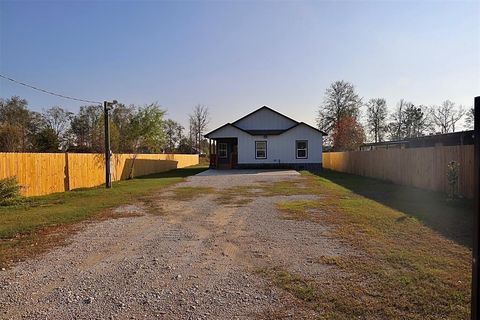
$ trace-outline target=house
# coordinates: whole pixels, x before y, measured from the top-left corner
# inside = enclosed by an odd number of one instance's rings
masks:
[[[474,130],[470,130],[466,131],[442,134],[435,134],[412,138],[408,138],[404,140],[394,141],[389,141],[363,144],[360,148],[361,151],[368,151],[382,149],[388,149],[399,148],[403,149],[408,148],[420,148],[425,147],[446,146],[469,145],[474,144]]]
[[[204,135],[209,140],[210,160],[210,167],[219,169],[242,168],[283,168],[306,169],[322,169],[322,144],[325,133],[305,123],[296,121],[268,107],[264,106],[231,123],[226,124]]]

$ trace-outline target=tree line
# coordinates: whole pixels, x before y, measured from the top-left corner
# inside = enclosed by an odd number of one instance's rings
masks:
[[[17,96],[6,99],[0,99],[0,152],[73,152],[98,153],[104,151],[104,120],[103,107],[98,105],[82,105],[77,113],[73,113],[60,106],[53,106],[40,112],[29,110],[28,101]],[[113,153],[203,153],[208,147],[203,135],[209,123],[209,111],[207,106],[197,104],[189,115],[189,126],[187,131],[178,121],[166,118],[166,110],[157,103],[152,103],[143,106],[119,104],[111,111],[110,121],[111,135],[111,148]]]
[[[380,142],[390,140],[400,140],[418,137],[430,134],[455,132],[463,118],[466,129],[473,129],[473,107],[467,109],[449,100],[445,100],[441,105],[428,106],[415,104],[404,99],[397,102],[395,108],[388,108],[386,98],[372,98],[366,101],[357,93],[353,84],[345,81],[336,81],[326,89],[324,100],[318,111],[317,120],[318,127],[329,134],[326,139],[326,143],[331,145],[333,149],[338,151],[357,150],[359,146],[365,142]]]

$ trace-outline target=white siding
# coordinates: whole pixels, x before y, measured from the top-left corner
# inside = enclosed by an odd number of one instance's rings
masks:
[[[291,120],[268,109],[264,108],[245,118],[235,123],[235,125],[242,129],[251,130],[265,130],[272,129],[276,130],[281,129],[287,129],[295,125],[297,123]]]
[[[271,135],[266,138],[262,136],[253,136],[237,129],[238,145],[238,164],[270,163],[322,163],[322,149],[323,137],[321,133],[305,125],[301,124],[296,127],[280,135]],[[295,144],[296,140],[308,140],[308,159],[296,159],[296,148]],[[267,141],[267,159],[255,159],[255,141]]]

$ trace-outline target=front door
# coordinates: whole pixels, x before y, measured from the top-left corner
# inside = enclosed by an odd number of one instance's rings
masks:
[[[237,163],[237,139],[227,138],[229,139],[217,139],[217,169],[230,169],[236,167]]]
[[[231,153],[230,148],[231,148],[230,143],[224,141],[222,142],[218,142],[217,145],[217,168],[220,169],[229,169],[231,168],[230,163],[230,157]]]

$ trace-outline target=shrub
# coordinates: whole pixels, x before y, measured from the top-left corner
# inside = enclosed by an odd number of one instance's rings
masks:
[[[0,179],[0,206],[12,205],[22,201],[23,198],[20,192],[22,187],[18,183],[15,177],[8,177],[10,178]]]
[[[455,161],[450,161],[447,167],[447,181],[449,186],[448,191],[448,196],[450,199],[454,199],[458,195],[457,188],[458,190],[459,171],[460,167],[459,163]]]

